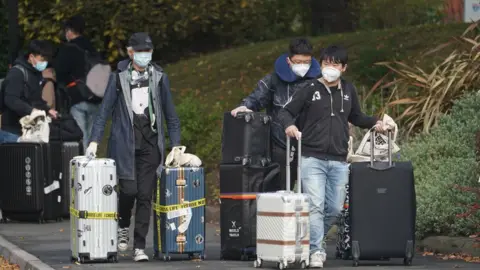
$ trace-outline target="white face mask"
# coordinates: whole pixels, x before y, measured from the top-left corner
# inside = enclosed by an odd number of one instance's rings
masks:
[[[331,67],[327,67],[322,69],[322,75],[325,80],[330,83],[333,82],[337,81],[340,77],[341,75],[341,71],[335,68]]]
[[[310,64],[292,64],[292,71],[297,75],[301,77],[304,77],[310,68]]]

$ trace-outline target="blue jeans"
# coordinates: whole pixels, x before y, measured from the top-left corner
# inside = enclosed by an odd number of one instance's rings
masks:
[[[320,252],[325,253],[325,246],[322,245],[325,236],[340,215],[342,210],[346,194],[346,185],[348,184],[349,170],[349,165],[345,162],[320,160],[316,158],[303,156],[301,164],[302,176],[302,185],[303,193],[309,194],[310,206],[310,253]]]
[[[97,114],[100,106],[100,104],[95,104],[87,102],[81,102],[72,106],[70,112],[72,116],[81,130],[83,134],[83,146],[84,152],[88,146],[90,134],[96,114]]]
[[[19,136],[15,134],[1,130],[0,131],[0,144],[3,143],[10,143],[17,142],[19,138]]]

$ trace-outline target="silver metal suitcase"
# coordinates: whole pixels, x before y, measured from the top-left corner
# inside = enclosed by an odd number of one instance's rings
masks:
[[[115,161],[111,159],[90,159],[83,156],[77,156],[72,159],[70,163],[71,186],[70,203],[71,239],[71,243],[72,261],[77,261],[81,263],[92,261],[100,261],[117,262],[117,204],[118,200],[117,191],[117,178]]]
[[[300,264],[301,268],[306,268],[309,266],[310,244],[310,231],[309,204],[308,196],[301,193],[301,138],[298,142],[298,172],[297,194],[290,190],[290,138],[287,137],[286,183],[287,191],[279,191],[271,193],[262,193],[257,195],[257,241],[256,246],[257,258],[254,262],[254,268],[261,268],[264,262],[272,262],[276,263],[279,269],[284,269],[293,264]]]

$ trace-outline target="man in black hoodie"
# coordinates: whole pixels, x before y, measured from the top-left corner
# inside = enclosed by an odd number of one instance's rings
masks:
[[[360,104],[355,87],[349,82],[341,78],[341,74],[346,71],[348,59],[347,51],[343,48],[336,46],[331,46],[323,50],[320,60],[322,69],[322,78],[310,81],[306,88],[296,92],[291,99],[279,113],[279,118],[285,128],[285,133],[291,137],[302,138],[302,158],[301,162],[302,178],[302,189],[310,198],[310,268],[322,268],[326,258],[324,237],[339,216],[345,199],[346,186],[348,182],[349,166],[346,160],[348,151],[349,131],[349,122],[356,126],[363,128],[370,128],[375,127],[377,131],[384,131],[384,124],[376,118],[367,116],[361,111]]]
[[[9,71],[2,85],[3,104],[2,105],[3,110],[2,117],[2,129],[7,132],[17,135],[21,135],[21,127],[19,120],[23,117],[29,115],[35,110],[44,110],[48,115],[54,119],[57,117],[57,112],[49,107],[46,102],[42,99],[42,90],[41,86],[42,78],[42,72],[47,66],[52,57],[53,51],[52,46],[48,41],[34,40],[30,44],[26,54],[16,59],[13,66]]]
[[[70,98],[70,112],[83,133],[83,149],[87,148],[94,117],[98,111],[101,100],[91,100],[87,101],[80,98],[78,86],[75,82],[80,79],[85,77],[89,70],[85,70],[86,64],[86,54],[97,55],[97,51],[89,40],[83,36],[85,28],[85,21],[81,16],[77,15],[67,20],[64,25],[65,36],[67,41],[59,50],[56,58],[55,69],[58,86],[66,88]]]
[[[279,120],[278,113],[280,110],[298,90],[306,87],[308,80],[314,79],[320,75],[320,66],[317,60],[312,57],[313,51],[313,47],[307,39],[303,38],[296,38],[291,41],[289,45],[289,52],[280,56],[276,61],[274,67],[275,71],[261,79],[252,93],[244,99],[240,106],[232,110],[231,114],[235,117],[238,112],[255,111],[259,111],[266,109],[267,113],[272,117],[271,135],[272,139],[272,161],[281,164],[281,172],[273,184],[272,189],[281,190],[286,190],[286,138],[284,133],[284,129]],[[292,165],[292,177],[296,177],[296,166]]]

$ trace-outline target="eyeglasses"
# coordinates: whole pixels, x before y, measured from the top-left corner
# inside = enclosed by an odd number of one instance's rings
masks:
[[[298,60],[294,61],[290,58],[291,63],[294,64],[311,64],[311,60],[303,60],[305,61]]]

